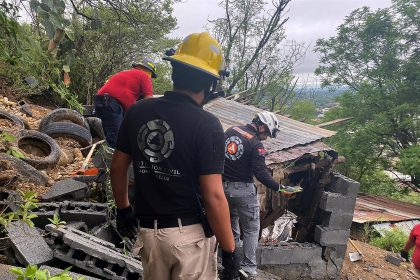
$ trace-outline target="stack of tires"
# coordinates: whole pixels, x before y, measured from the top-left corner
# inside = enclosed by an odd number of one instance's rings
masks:
[[[18,159],[10,156],[4,153],[0,153],[0,160],[4,166],[5,162],[15,170],[20,173],[21,177],[40,185],[44,185],[48,184],[48,179],[44,174],[38,170],[51,169],[55,167],[59,161],[62,154],[60,147],[55,139],[61,137],[73,139],[79,143],[82,148],[92,144],[92,136],[97,140],[105,139],[100,119],[93,117],[86,118],[76,111],[69,109],[61,108],[52,111],[43,117],[40,122],[37,130],[30,130],[26,122],[21,118],[0,109],[0,119],[5,119],[17,125],[10,133],[17,137],[13,144],[16,149],[24,151],[24,158]],[[0,128],[0,130],[8,130]]]

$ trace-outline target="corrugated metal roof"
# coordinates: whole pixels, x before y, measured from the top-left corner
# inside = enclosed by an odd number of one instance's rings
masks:
[[[383,197],[365,194],[359,194],[356,201],[356,205],[353,218],[353,222],[359,223],[374,222],[395,222],[406,221],[416,219],[420,219],[420,206],[413,204],[400,201]]]
[[[321,141],[316,141],[316,142],[302,146],[293,147],[288,149],[274,152],[266,156],[266,163],[267,165],[283,163],[289,161],[294,160],[305,154],[314,154],[323,151],[329,151],[333,149]]]
[[[301,145],[305,145],[331,136],[335,134],[335,132],[310,125],[279,115],[277,115],[280,122],[280,135],[275,139],[268,139],[263,143],[268,154]],[[253,106],[245,105],[235,101],[219,98],[209,103],[204,106],[204,109],[212,113],[219,118],[225,130],[226,128],[237,125],[244,125],[251,122],[255,115],[263,110]]]
[[[405,233],[410,234],[410,233],[414,227],[416,225],[420,223],[420,220],[411,220],[409,221],[405,221],[393,223],[382,223],[373,225],[373,226],[382,236],[386,233],[385,232],[394,228],[397,227],[404,231]]]

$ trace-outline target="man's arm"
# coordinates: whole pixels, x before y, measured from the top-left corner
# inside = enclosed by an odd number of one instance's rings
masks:
[[[261,143],[255,147],[253,152],[252,167],[253,173],[257,180],[267,187],[274,190],[274,191],[278,191],[280,186],[280,184],[274,180],[270,173],[268,172],[268,168],[265,163],[265,150],[262,144]]]
[[[210,175],[203,175],[199,176],[200,191],[202,195],[208,219],[210,225],[222,249],[227,252],[233,252],[235,248],[235,245],[230,222],[230,217],[228,204],[223,189],[222,182],[222,178],[220,174],[212,174]]]
[[[118,150],[114,150],[111,166],[110,173],[112,190],[113,192],[117,209],[121,209],[129,207],[128,192],[128,181],[127,174],[128,168],[132,160],[130,155],[124,153]]]

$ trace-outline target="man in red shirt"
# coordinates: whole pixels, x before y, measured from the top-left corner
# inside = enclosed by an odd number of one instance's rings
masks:
[[[95,110],[96,114],[101,120],[107,143],[111,148],[115,148],[118,132],[125,113],[140,97],[148,98],[153,96],[153,88],[151,78],[155,78],[157,77],[155,65],[151,60],[146,58],[139,63],[132,63],[132,69],[119,72],[113,75],[99,90],[94,99]]]
[[[406,243],[404,248],[401,252],[401,256],[407,260],[408,263],[409,259],[409,253],[408,253],[411,248],[415,247],[414,252],[412,256],[412,261],[414,268],[413,272],[417,275],[416,276],[420,277],[420,224],[416,224],[418,225],[415,225],[410,234],[409,238]]]

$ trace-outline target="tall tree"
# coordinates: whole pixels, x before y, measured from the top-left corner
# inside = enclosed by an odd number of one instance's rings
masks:
[[[302,44],[293,44],[288,52],[283,51],[285,46],[281,47],[281,42],[285,39],[284,30],[284,25],[288,19],[284,17],[284,12],[291,0],[277,0],[273,1],[269,4],[262,0],[224,0],[220,4],[225,10],[225,16],[221,18],[211,21],[212,25],[212,31],[221,44],[224,52],[227,67],[231,71],[231,75],[227,80],[228,86],[227,92],[230,93],[235,89],[239,90],[252,89],[252,91],[261,91],[266,87],[273,87],[273,80],[281,80],[282,75],[290,75],[292,66],[302,58],[303,48]],[[260,100],[265,96],[257,96],[256,101]],[[282,85],[284,88],[288,85]],[[284,55],[282,58],[280,54]]]
[[[391,7],[372,11],[365,7],[356,10],[346,17],[343,24],[338,27],[337,35],[331,38],[318,40],[315,49],[320,55],[320,65],[315,72],[320,76],[324,85],[348,85],[352,90],[340,99],[340,109],[335,111],[341,117],[354,117],[345,125],[337,136],[338,138],[349,137],[356,145],[351,148],[358,150],[361,141],[370,146],[369,156],[358,158],[365,163],[358,162],[358,167],[363,167],[355,177],[359,177],[375,167],[375,163],[384,162],[390,164],[393,157],[398,157],[403,149],[418,145],[418,140],[420,136],[420,124],[418,120],[420,116],[420,50],[419,46],[420,4],[419,0],[393,0]],[[337,139],[338,147],[346,151],[349,142]],[[351,152],[346,155],[351,158],[355,153]]]

